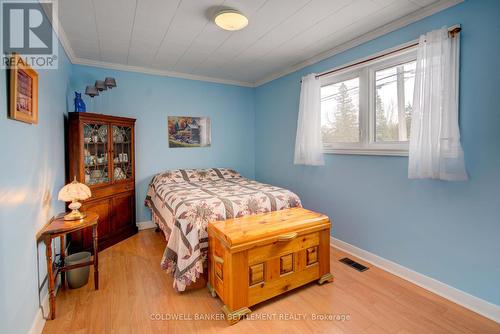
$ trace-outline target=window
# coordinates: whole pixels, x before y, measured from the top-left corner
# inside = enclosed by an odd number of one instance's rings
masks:
[[[322,131],[323,142],[351,143],[355,143],[359,142],[359,76],[351,79],[345,80],[337,83],[322,87],[321,92]]]
[[[321,97],[321,128],[325,153],[371,154],[390,155],[407,155],[411,121],[416,61],[416,49],[412,48],[396,54],[354,67],[331,76],[322,78]]]
[[[416,61],[406,63],[375,71],[375,117],[376,135],[375,140],[378,142],[404,142],[408,141],[410,129],[411,116]]]

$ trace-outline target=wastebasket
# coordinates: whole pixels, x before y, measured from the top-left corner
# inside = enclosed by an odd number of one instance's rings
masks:
[[[79,288],[87,284],[89,276],[89,266],[84,266],[86,267],[82,267],[70,270],[66,273],[68,285],[71,289]],[[90,261],[91,253],[89,252],[80,252],[67,256],[64,260],[66,266],[73,265]]]

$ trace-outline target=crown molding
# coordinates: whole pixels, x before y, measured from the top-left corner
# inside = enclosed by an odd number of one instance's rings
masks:
[[[438,12],[456,5],[463,2],[465,0],[445,0],[422,8],[414,12],[389,23],[369,32],[347,42],[339,45],[329,50],[320,53],[304,61],[289,67],[283,70],[270,75],[260,80],[254,81],[254,87],[257,87],[308,66],[316,63],[360,45],[406,26]]]
[[[48,9],[45,5],[47,2],[47,0],[38,0],[42,9],[50,19],[51,24],[52,28],[56,35],[66,54],[70,61],[75,58],[75,54],[67,37],[64,31],[60,22],[59,17],[58,0],[50,0],[54,5],[54,12],[49,14]]]
[[[264,84],[330,57],[362,44],[403,27],[448,8],[457,5],[465,0],[444,0],[437,3],[427,6],[401,18],[391,22],[368,33],[362,35],[350,41],[318,54],[300,63],[291,66],[283,70],[267,76],[260,80],[254,82],[250,82],[198,75],[182,72],[177,72],[144,67],[99,61],[76,57],[57,15],[58,10],[56,5],[56,15],[53,16],[51,22],[58,38],[70,61],[73,64],[124,71],[186,79],[247,87],[257,87]],[[39,0],[45,12],[43,4],[44,0]],[[57,4],[57,0],[53,1]]]
[[[145,67],[128,65],[106,62],[74,57],[71,61],[74,64],[122,71],[134,72],[146,74],[179,78],[193,80],[210,82],[215,83],[239,86],[248,87],[254,87],[253,83],[241,81],[233,80],[197,75],[181,72],[169,71]]]
[[[231,85],[247,87],[254,87],[254,84],[250,82],[226,79],[198,75],[181,72],[170,71],[122,64],[99,61],[82,58],[77,57],[60,22],[58,14],[58,0],[50,0],[55,4],[54,8],[54,12],[51,18],[51,23],[54,31],[69,59],[72,64],[82,65],[115,70],[141,73],[146,74],[179,78],[200,81]],[[44,6],[45,0],[38,0],[42,8],[47,13],[48,9]]]

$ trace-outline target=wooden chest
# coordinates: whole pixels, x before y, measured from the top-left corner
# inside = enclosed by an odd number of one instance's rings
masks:
[[[217,294],[224,302],[223,311],[230,323],[235,323],[244,315],[250,313],[249,307],[315,280],[320,284],[334,280],[330,270],[329,252],[330,222],[327,216],[301,208],[294,208],[269,213],[210,223],[208,227],[209,243],[209,282],[208,287],[214,298]]]

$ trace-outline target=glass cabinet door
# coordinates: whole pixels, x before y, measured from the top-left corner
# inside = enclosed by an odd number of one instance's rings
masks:
[[[85,123],[83,124],[84,158],[84,182],[88,185],[94,185],[108,183],[110,180],[109,171],[108,150],[108,133],[109,127],[107,124]]]
[[[112,147],[113,157],[113,181],[127,180],[133,177],[133,162],[132,147],[133,143],[132,132],[132,128],[128,126],[112,125],[113,149]]]

